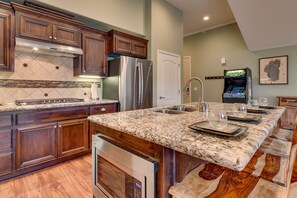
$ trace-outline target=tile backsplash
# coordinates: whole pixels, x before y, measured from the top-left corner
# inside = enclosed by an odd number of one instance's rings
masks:
[[[17,80],[28,80],[32,83],[31,81],[63,81],[60,86],[58,84],[57,88],[48,88],[33,86],[34,88],[9,87],[5,87],[0,85],[0,103],[4,104],[9,103],[14,103],[15,100],[26,99],[56,98],[70,97],[81,98],[90,98],[91,94],[91,89],[88,87],[84,87],[78,86],[73,88],[73,84],[77,84],[72,81],[81,81],[90,83],[95,82],[100,84],[102,80],[98,79],[84,79],[86,78],[73,77],[73,59],[66,57],[61,57],[45,55],[33,53],[29,53],[16,51],[15,56],[15,71],[12,73],[0,72],[0,79],[8,79],[17,82]],[[65,81],[69,81],[69,84],[72,84],[71,88],[64,87]],[[101,89],[99,89],[99,93],[101,93]]]

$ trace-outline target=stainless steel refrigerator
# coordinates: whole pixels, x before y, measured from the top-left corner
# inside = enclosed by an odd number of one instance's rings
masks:
[[[108,69],[109,77],[103,79],[103,99],[113,99],[119,101],[119,110],[123,111],[148,108],[152,107],[152,74],[153,66],[151,61],[142,59],[124,56],[121,56],[108,62]]]

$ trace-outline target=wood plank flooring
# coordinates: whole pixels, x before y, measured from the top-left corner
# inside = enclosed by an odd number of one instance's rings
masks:
[[[48,168],[39,171],[34,173],[29,174],[13,179],[8,180],[0,183],[0,198],[92,198],[91,173],[92,162],[91,155],[89,155],[79,158]]]

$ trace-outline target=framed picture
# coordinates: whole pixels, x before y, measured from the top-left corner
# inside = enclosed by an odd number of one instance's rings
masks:
[[[286,55],[282,56],[270,57],[260,58],[259,61],[259,84],[262,85],[273,85],[288,84],[288,57],[289,56]]]

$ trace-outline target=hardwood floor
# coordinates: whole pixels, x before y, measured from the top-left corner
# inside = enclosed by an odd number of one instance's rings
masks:
[[[0,198],[67,198],[89,198],[93,197],[92,191],[91,180],[91,168],[92,164],[91,155],[88,155],[83,157],[76,159],[33,173],[13,179],[8,180],[0,183]]]

